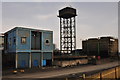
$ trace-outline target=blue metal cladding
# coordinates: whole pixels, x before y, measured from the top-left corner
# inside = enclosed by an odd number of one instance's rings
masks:
[[[25,51],[26,50],[30,50],[30,30],[26,29],[18,29],[17,34],[17,45],[16,43],[17,47],[16,46],[17,50],[21,50]],[[21,41],[22,36],[23,37],[26,37],[26,43],[22,44]]]
[[[22,60],[20,66],[20,67],[24,67],[22,68],[26,67],[26,63],[27,64],[25,60]]]
[[[42,47],[43,51],[48,52],[50,51],[51,53],[53,49],[53,32],[43,32],[42,40],[43,46]],[[46,43],[46,40],[50,41],[48,42],[50,43]]]
[[[18,61],[17,66],[20,67],[29,67],[30,65],[29,66],[30,62],[30,52],[31,54],[31,66],[38,66],[44,63],[44,67],[46,64],[47,66],[47,62],[45,62],[46,59],[46,61],[48,60],[52,60],[53,44],[53,33],[52,31],[40,30],[27,28],[17,27],[5,33],[9,34],[8,35],[7,39],[8,43],[8,45],[5,45],[8,47],[5,51],[9,53],[17,53],[18,55]],[[26,38],[25,41],[24,45],[22,42],[22,38]],[[38,33],[37,37],[35,38],[33,33],[37,34]],[[36,41],[33,43],[31,42]],[[44,62],[42,60],[44,59]],[[36,39],[33,39],[34,38]]]
[[[26,28],[17,27],[7,32],[8,34],[8,43],[9,43],[7,51],[10,52],[42,52],[40,51],[45,52],[53,52],[53,32],[51,31],[39,30],[39,31],[41,34],[41,38],[42,38],[40,43],[38,39],[37,44],[38,47],[38,44],[41,45],[41,49],[39,50],[31,50],[31,33],[32,31],[36,31],[36,29],[32,29]],[[24,44],[21,43],[21,37],[26,37],[26,43]],[[13,41],[14,37],[16,40],[16,41],[14,44]],[[48,42],[50,43],[46,43],[46,40],[50,41]]]
[[[34,60],[33,65],[34,66],[36,67],[40,65],[39,64],[38,60]]]
[[[52,53],[50,52],[44,52],[43,55],[43,59],[50,60],[48,59],[52,59]]]
[[[42,66],[46,66],[47,63],[45,59],[43,60],[42,61]]]
[[[8,33],[8,45],[7,43],[8,48],[8,52],[16,52],[16,42],[14,42],[14,37],[16,40],[16,30],[12,30],[14,31]]]
[[[17,53],[18,55],[18,67],[22,68],[29,67],[29,53]]]
[[[32,59],[32,66],[36,66],[35,67],[40,65],[41,57],[41,53],[31,53],[32,57],[31,55]]]

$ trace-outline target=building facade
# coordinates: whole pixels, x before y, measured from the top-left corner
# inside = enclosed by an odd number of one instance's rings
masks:
[[[84,54],[91,55],[97,55],[98,53],[98,39],[96,38],[92,38],[84,41],[82,41],[82,45]]]
[[[72,56],[84,56],[86,54],[84,54],[82,49],[77,49],[72,51]]]
[[[116,39],[112,37],[102,37],[98,38],[91,38],[87,40],[82,41],[82,46],[84,54],[91,55],[99,56],[103,57],[116,56],[118,55],[118,39]]]
[[[112,37],[100,37],[99,42],[99,51],[102,57],[103,55],[103,57],[106,56],[104,57],[111,56],[117,56],[118,54],[118,39],[116,39]]]
[[[4,47],[4,35],[2,34],[0,34],[0,49],[3,49]]]
[[[5,33],[5,53],[9,55],[11,59],[12,56],[12,60],[10,59],[14,65],[16,69],[17,68],[22,68],[29,67],[29,68],[33,67],[48,66],[52,65],[52,62],[53,58],[52,60],[53,46],[53,32],[51,31],[41,30],[26,28],[19,27],[15,27],[15,28]]]

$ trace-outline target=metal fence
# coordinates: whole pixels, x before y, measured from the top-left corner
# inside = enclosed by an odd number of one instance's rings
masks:
[[[95,80],[119,80],[120,78],[120,66],[119,66],[112,68],[98,73],[84,78],[84,80],[90,79]]]

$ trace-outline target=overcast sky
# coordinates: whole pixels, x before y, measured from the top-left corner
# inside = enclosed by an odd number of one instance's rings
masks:
[[[58,13],[58,10],[68,6],[72,6],[72,7],[77,9],[77,14],[78,16],[76,18],[76,28],[77,34],[76,32],[77,40],[77,48],[81,48],[82,47],[81,42],[82,40],[87,39],[93,37],[109,36],[118,37],[118,3],[116,2],[3,2],[2,5],[2,32],[5,32],[15,27],[16,26],[21,26],[33,28],[39,29],[52,30],[54,34],[54,43],[58,45],[56,46],[59,47],[59,25],[59,18],[57,17]]]
[[[118,2],[120,0],[0,0],[3,2]]]

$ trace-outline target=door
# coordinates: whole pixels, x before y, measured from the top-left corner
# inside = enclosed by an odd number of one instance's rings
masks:
[[[21,65],[22,68],[26,66],[26,61],[24,60],[22,60]]]
[[[34,60],[33,66],[37,67],[38,65],[39,67],[38,61],[39,60]]]

